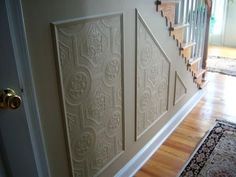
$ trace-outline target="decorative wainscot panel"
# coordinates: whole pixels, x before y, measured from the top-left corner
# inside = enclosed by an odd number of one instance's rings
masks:
[[[187,88],[186,88],[184,83],[181,79],[178,73],[176,71],[175,74],[175,83],[174,98],[174,105],[178,103],[186,94],[187,92]]]
[[[150,31],[138,12],[136,14],[136,63],[136,127],[136,133],[137,139],[147,130],[159,119],[167,112],[168,107],[168,103],[170,68],[170,63],[166,56],[160,47],[158,43]]]
[[[123,19],[122,14],[117,14],[94,18],[74,20],[53,24],[55,35],[55,41],[57,50],[59,71],[60,80],[65,116],[65,123],[68,142],[68,148],[70,156],[72,171],[74,177],[84,176],[96,176],[110,163],[123,152],[124,148],[123,91]]]

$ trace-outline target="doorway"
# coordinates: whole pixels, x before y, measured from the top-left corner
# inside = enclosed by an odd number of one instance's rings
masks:
[[[209,39],[208,60],[207,65],[208,71],[217,72],[223,74],[229,75],[236,76],[236,39],[236,35],[233,34],[236,29],[236,24],[233,22],[236,17],[236,2],[233,0],[213,0],[212,13],[210,24]]]

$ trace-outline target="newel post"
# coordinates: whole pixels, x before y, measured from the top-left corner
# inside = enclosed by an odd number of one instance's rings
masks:
[[[204,51],[203,55],[202,68],[205,69],[206,69],[207,60],[208,54],[208,47],[209,35],[210,21],[212,9],[212,0],[205,0],[205,1],[207,8],[207,17],[206,24],[207,22],[206,27],[205,35],[204,46]]]

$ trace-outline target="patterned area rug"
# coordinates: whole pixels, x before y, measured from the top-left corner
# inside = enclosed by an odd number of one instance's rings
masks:
[[[217,72],[223,74],[234,76],[236,76],[236,59],[222,57],[214,56],[209,56],[207,62],[207,70],[213,72]]]
[[[223,122],[219,121],[207,135],[200,144],[191,157],[185,166],[179,174],[179,177],[236,177],[236,124],[229,123],[227,122]]]

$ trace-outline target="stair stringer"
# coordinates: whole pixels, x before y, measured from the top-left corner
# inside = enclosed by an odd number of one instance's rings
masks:
[[[178,30],[176,31],[173,27],[174,20],[171,18],[175,18],[176,13],[174,16],[171,16],[171,14],[167,13],[169,10],[175,11],[175,9],[171,9],[174,7],[171,7],[171,3],[178,3],[181,1],[179,0],[174,0],[176,1],[168,0],[158,0],[154,3],[156,4],[156,9],[166,21],[166,25],[169,29],[169,35],[175,40],[177,40],[177,43],[179,48],[179,55],[181,55],[184,60],[189,63],[191,59],[198,60],[194,63],[197,63],[202,60],[202,58],[201,56],[199,61],[198,58],[191,58],[192,51],[192,47],[196,45],[196,42],[193,42],[183,43],[182,37],[184,31],[183,30],[181,35],[180,32],[181,34],[180,30],[178,35]],[[189,72],[190,71],[191,71],[193,76],[195,77],[195,75],[199,75],[202,77],[197,79],[195,78],[194,81],[199,89],[201,89],[206,86],[207,81],[203,78],[205,78],[206,70],[198,68],[196,69],[197,68],[193,65],[188,65]],[[166,9],[167,5],[164,9],[158,7],[163,3],[164,4],[166,4],[167,3],[170,9],[167,8]],[[178,28],[183,28],[189,25],[188,23],[180,25],[178,24],[177,23]],[[177,37],[175,35],[176,33]],[[178,41],[179,38],[180,41]]]
[[[194,81],[193,73],[189,69],[188,71],[187,62],[183,57],[179,55],[179,42],[174,37],[169,35],[169,29],[168,31],[169,26],[166,25],[166,18],[162,18],[161,12],[156,12],[155,10],[151,10],[147,11],[145,7],[140,7],[136,9],[150,30],[154,37],[156,39],[160,46],[167,56],[171,63],[171,71],[172,77],[174,77],[174,73],[176,70],[179,74],[184,83],[186,83],[186,87],[188,91],[192,90],[192,92],[196,93],[197,89],[196,84],[192,81]]]

